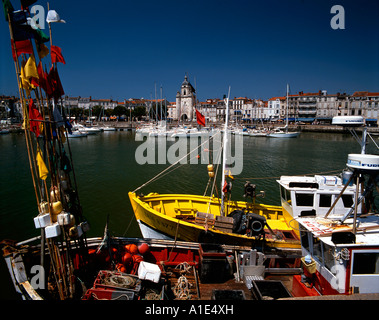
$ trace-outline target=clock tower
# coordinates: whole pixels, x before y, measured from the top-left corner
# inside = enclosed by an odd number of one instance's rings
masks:
[[[180,91],[177,92],[176,99],[177,119],[183,121],[192,121],[193,119],[194,108],[196,103],[196,94],[195,90],[188,80],[187,74],[182,84]]]

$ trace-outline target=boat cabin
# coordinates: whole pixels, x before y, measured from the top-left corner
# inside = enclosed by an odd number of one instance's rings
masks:
[[[353,218],[347,219],[344,225],[336,224],[334,220],[315,217],[304,217],[296,219],[300,226],[300,230],[302,249],[302,259],[304,274],[302,280],[299,275],[294,277],[294,286],[295,294],[300,296],[311,295],[349,294],[360,293],[377,293],[379,286],[379,215],[371,215],[357,218],[358,226],[354,235],[352,231]]]
[[[351,183],[340,197],[339,196],[344,187],[346,182],[338,176],[328,176],[316,175],[312,177],[300,176],[282,176],[278,182],[280,186],[281,203],[284,211],[293,218],[309,216],[325,216],[338,197],[338,200],[328,216],[338,218],[342,217],[349,212],[354,204],[355,194],[356,188],[355,184]],[[362,209],[362,205],[358,205],[358,214]]]

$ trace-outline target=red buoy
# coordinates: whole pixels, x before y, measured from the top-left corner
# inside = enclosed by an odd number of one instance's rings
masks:
[[[143,255],[146,254],[149,250],[149,245],[146,243],[142,243],[138,248],[139,253]]]
[[[131,244],[129,248],[130,253],[133,255],[138,253],[138,248],[135,244]]]
[[[132,255],[130,253],[126,252],[122,257],[122,261],[124,265],[128,265],[132,262],[133,258],[132,260]]]

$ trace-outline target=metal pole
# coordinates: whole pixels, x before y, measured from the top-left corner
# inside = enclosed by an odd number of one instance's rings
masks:
[[[224,206],[224,194],[223,189],[225,182],[225,174],[226,164],[227,150],[228,136],[227,132],[228,128],[229,108],[229,107],[230,85],[227,99],[226,100],[226,108],[225,121],[225,125],[223,141],[223,159],[222,172],[221,193],[221,215],[222,217],[225,213]]]

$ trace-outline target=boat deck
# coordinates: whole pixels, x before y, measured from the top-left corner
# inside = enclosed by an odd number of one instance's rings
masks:
[[[171,268],[166,272],[171,274],[170,279],[170,285],[172,292],[180,296],[175,299],[186,299],[188,298],[194,300],[214,300],[215,289],[223,296],[223,299],[241,299],[243,291],[244,299],[251,300],[254,296],[243,282],[238,282],[233,278],[217,283],[203,283],[200,281],[198,272],[195,274],[192,268],[188,272],[184,273],[179,272],[173,268]]]

